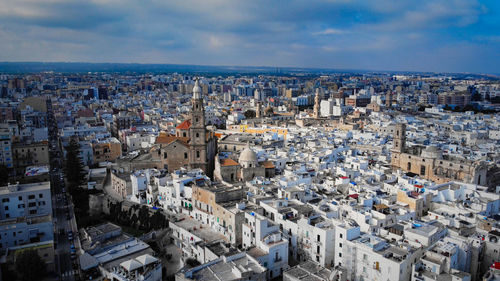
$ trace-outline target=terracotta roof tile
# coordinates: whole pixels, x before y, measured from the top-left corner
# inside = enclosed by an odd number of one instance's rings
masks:
[[[189,138],[187,137],[177,137],[174,135],[168,134],[165,132],[161,132],[157,138],[156,139],[155,143],[158,144],[168,144],[174,141],[178,140],[182,142],[186,145],[190,144],[189,143]]]
[[[273,169],[275,168],[275,164],[274,166],[273,162],[269,161],[265,161],[260,164],[263,166],[265,167],[263,168],[269,169]]]
[[[191,126],[191,122],[189,119],[184,121],[175,128],[177,129],[184,130],[188,130]]]
[[[221,166],[235,166],[240,165],[237,162],[229,158],[225,159],[222,159],[220,160],[221,164]]]

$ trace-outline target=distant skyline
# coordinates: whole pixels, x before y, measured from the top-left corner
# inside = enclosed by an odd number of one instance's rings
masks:
[[[202,1],[186,0],[147,0],[143,1],[93,0],[0,0],[0,61],[152,63],[207,65],[285,67],[441,72],[500,73],[500,2],[495,0],[480,1],[456,0],[391,1],[387,0],[358,1],[354,0],[279,0],[275,1],[209,0]]]

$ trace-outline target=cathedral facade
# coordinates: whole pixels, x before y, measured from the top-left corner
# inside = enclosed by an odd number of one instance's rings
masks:
[[[394,132],[393,141],[393,147],[391,151],[391,165],[395,168],[418,175],[423,178],[433,181],[437,183],[442,183],[450,181],[458,181],[481,185],[487,185],[486,173],[488,169],[487,165],[481,161],[472,161],[464,159],[457,159],[443,156],[442,152],[437,146],[429,146],[425,147],[421,146],[406,147],[406,128],[405,124],[397,124]]]
[[[193,96],[191,102],[190,120],[186,120],[176,127],[176,134],[172,135],[162,132],[157,139],[155,145],[151,151],[153,156],[160,159],[164,168],[171,172],[183,167],[194,169],[201,168],[208,177],[213,178],[215,156],[217,153],[217,139],[213,132],[207,131],[205,123],[205,113],[201,91],[198,80],[193,88]]]

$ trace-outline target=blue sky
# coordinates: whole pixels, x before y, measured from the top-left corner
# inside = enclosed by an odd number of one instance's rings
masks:
[[[0,0],[0,61],[60,61],[105,62],[169,63],[184,64],[312,67],[344,69],[392,70],[500,73],[500,1],[448,0],[265,0],[140,0]]]

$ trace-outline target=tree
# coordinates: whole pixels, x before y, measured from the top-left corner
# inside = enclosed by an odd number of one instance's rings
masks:
[[[246,110],[244,113],[245,118],[247,119],[251,119],[256,117],[256,112],[253,110]]]
[[[4,186],[8,184],[9,176],[9,172],[8,168],[4,165],[0,165],[0,186]]]
[[[41,280],[45,277],[46,273],[46,269],[45,262],[41,259],[36,250],[24,250],[18,254],[16,258],[15,265],[16,271],[22,281]]]
[[[65,147],[66,151],[65,165],[64,169],[68,186],[68,189],[72,197],[73,202],[75,205],[75,214],[77,221],[87,216],[89,207],[89,195],[86,190],[81,187],[85,182],[85,173],[82,159],[79,157],[80,151],[80,145],[76,139],[71,139],[69,145]]]
[[[66,163],[64,171],[65,171],[66,178],[68,182],[70,189],[79,189],[80,185],[85,184],[85,173],[83,169],[83,162],[79,156],[80,152],[80,146],[76,139],[71,139],[70,143],[66,148]]]

